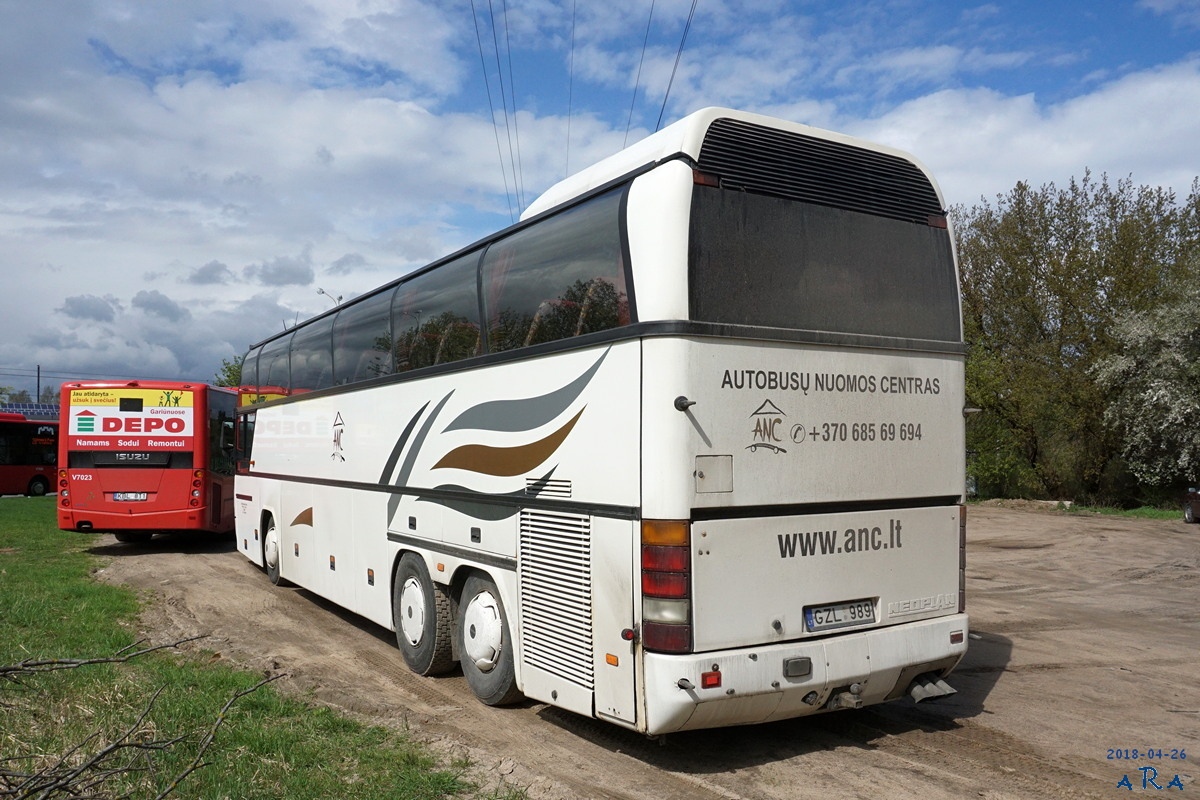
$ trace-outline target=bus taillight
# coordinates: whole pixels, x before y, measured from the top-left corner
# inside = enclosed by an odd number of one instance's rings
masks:
[[[691,651],[690,555],[689,523],[685,520],[643,520],[641,527],[641,581],[643,598],[642,603],[642,643],[647,650],[667,653],[685,653]]]
[[[192,488],[190,493],[191,497],[189,505],[197,508],[200,504],[200,498],[202,494],[202,489],[205,473],[203,469],[198,469],[193,472]]]

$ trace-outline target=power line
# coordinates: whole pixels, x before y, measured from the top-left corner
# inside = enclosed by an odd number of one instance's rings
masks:
[[[515,215],[513,214],[512,199],[509,189],[507,177],[500,141],[493,100],[490,88],[490,82],[488,78],[486,61],[483,50],[481,33],[479,29],[478,17],[476,12],[474,0],[471,0],[472,14],[476,32],[482,70],[489,103],[489,109],[493,124],[498,156],[500,163],[510,215],[510,221],[515,222]]]
[[[636,101],[637,92],[640,85],[640,78],[648,43],[655,2],[652,0],[651,2],[641,55],[639,61],[638,71],[635,81],[635,85],[625,132],[625,137],[623,141],[623,148],[627,143],[628,135],[631,124],[632,116]]]
[[[576,0],[572,1],[572,16],[569,65],[569,83],[568,102],[565,175],[570,176],[569,160],[571,137],[571,127],[573,96],[573,80],[576,24]]]
[[[505,88],[503,67],[501,66],[499,45],[496,33],[497,29],[492,0],[488,0],[489,16],[492,32],[493,43],[497,69],[505,125],[509,151],[509,161],[512,172],[513,182],[513,189],[517,194],[517,205],[520,209],[520,199],[517,187],[517,180],[515,160],[513,156],[513,135],[508,113],[508,105]]]
[[[150,376],[142,374],[102,372],[104,373],[77,371],[63,372],[43,369],[40,377],[67,381],[82,379],[115,380],[155,380],[186,381],[190,379],[176,376]],[[34,369],[14,367],[0,367],[0,378],[4,377],[28,380],[35,380],[38,374]],[[197,382],[207,382],[202,380]]]
[[[680,60],[693,19],[698,2],[698,0],[693,0],[685,26],[668,85],[655,129],[656,133],[660,128],[662,119]]]
[[[526,206],[523,182],[523,166],[521,155],[517,106],[515,91],[515,79],[513,73],[512,49],[509,34],[509,27],[507,9],[507,0],[503,1],[503,15],[504,19],[506,48],[509,74],[509,91],[512,99],[513,115],[513,135],[516,145],[516,160],[515,164],[516,174],[515,178],[518,203],[518,208],[523,210]]]

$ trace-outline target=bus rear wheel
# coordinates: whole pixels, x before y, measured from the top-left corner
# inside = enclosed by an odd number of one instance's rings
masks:
[[[398,646],[409,668],[421,675],[438,675],[449,671],[454,665],[452,640],[452,606],[451,599],[445,587],[432,581],[422,559],[410,552],[401,557],[393,586],[393,615]]]
[[[49,483],[44,477],[38,476],[32,479],[29,484],[27,494],[31,496],[41,497],[46,495],[49,491]]]
[[[515,681],[511,634],[501,597],[494,583],[489,579],[473,575],[465,583],[460,603],[457,630],[462,670],[472,691],[481,702],[493,706],[511,704],[522,697]]]

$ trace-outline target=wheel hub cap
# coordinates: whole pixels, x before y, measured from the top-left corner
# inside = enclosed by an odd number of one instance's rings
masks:
[[[270,528],[265,535],[264,548],[264,559],[268,567],[273,569],[278,566],[279,558],[279,549],[277,532],[275,528]]]
[[[402,633],[409,644],[415,646],[419,644],[423,637],[424,628],[425,594],[418,580],[410,578],[403,584],[400,600],[400,622]]]
[[[467,657],[483,672],[487,672],[494,668],[499,659],[503,644],[503,628],[498,601],[487,591],[476,596],[471,600],[464,616],[465,629],[463,633],[464,645]]]

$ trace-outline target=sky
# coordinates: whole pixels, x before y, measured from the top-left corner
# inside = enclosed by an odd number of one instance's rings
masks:
[[[31,393],[70,380],[151,378],[208,381],[249,345],[510,225],[542,190],[699,108],[724,105],[847,133],[910,151],[934,173],[949,205],[992,203],[1020,182],[1061,185],[1090,171],[1188,195],[1200,169],[1200,0],[1083,0],[964,3],[898,0],[427,0],[0,0],[0,386]]]

